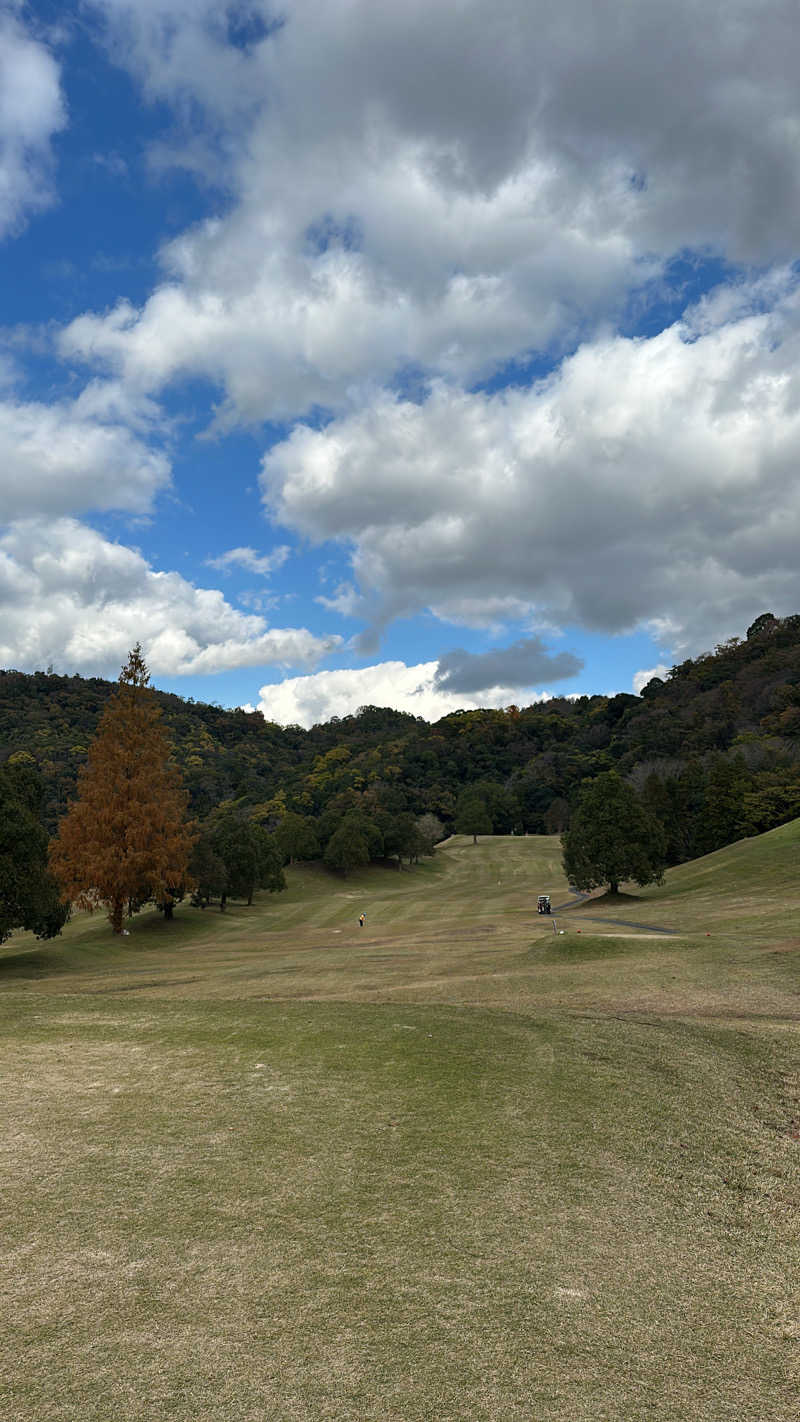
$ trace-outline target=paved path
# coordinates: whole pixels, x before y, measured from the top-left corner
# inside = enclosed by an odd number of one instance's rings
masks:
[[[605,923],[617,926],[623,926],[648,932],[658,933],[670,936],[677,934],[677,930],[639,923],[631,921],[597,917],[583,914],[581,918],[591,922]],[[592,897],[586,893],[580,893],[577,897],[553,907],[552,915],[585,902]]]
[[[588,893],[579,893],[578,896],[565,902],[552,907],[551,912],[554,914],[584,902],[591,897]]]
[[[676,935],[678,931],[668,928],[634,922],[626,920],[620,920],[608,918],[601,918],[594,916],[581,915],[581,919],[593,922],[611,924],[617,926],[623,926],[643,931],[667,935]]]

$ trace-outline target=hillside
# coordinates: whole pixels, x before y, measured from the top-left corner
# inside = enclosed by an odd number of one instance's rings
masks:
[[[434,724],[389,709],[371,707],[307,730],[267,723],[261,715],[194,702],[157,692],[190,794],[193,813],[201,820],[220,804],[234,805],[271,827],[289,809],[314,818],[323,844],[343,815],[354,810],[367,816],[433,813],[450,828],[459,796],[466,786],[481,785],[497,833],[559,831],[568,823],[570,804],[582,780],[614,767],[633,780],[668,832],[670,863],[691,859],[745,835],[768,829],[800,814],[800,615],[778,620],[765,613],[739,638],[672,668],[666,679],[653,679],[639,697],[627,694],[556,699],[529,707],[453,713]],[[97,679],[0,671],[0,760],[20,753],[36,761],[46,784],[46,817],[51,831],[73,793],[80,765],[113,684]]]

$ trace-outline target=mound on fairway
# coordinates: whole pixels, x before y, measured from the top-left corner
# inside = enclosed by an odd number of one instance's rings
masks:
[[[606,937],[599,904],[558,912],[559,935],[534,912],[538,891],[568,901],[557,839],[452,840],[416,873],[374,869],[340,882],[313,866],[291,872],[289,893],[221,914],[181,908],[173,925],[144,914],[121,945],[100,920],[74,922],[58,944],[10,943],[0,959],[5,1119],[2,1173],[5,1333],[16,1343],[0,1374],[0,1414],[21,1422],[106,1422],[107,1418],[223,1422],[349,1419],[609,1422],[795,1422],[800,1341],[796,1307],[800,1130],[798,953],[776,947],[796,934],[791,864],[797,825],[680,868],[614,915],[682,930],[679,937]]]

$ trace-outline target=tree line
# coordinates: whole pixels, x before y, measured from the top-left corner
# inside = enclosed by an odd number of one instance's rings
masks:
[[[318,858],[340,874],[375,860],[411,863],[449,833],[568,833],[586,785],[613,772],[635,796],[635,804],[660,828],[664,864],[678,863],[800,815],[800,616],[779,619],[765,613],[737,638],[652,680],[639,696],[560,698],[528,708],[455,713],[432,725],[403,713],[372,707],[310,729],[277,727],[257,714],[201,705],[142,686],[168,750],[161,784],[179,776],[184,816],[193,826],[185,882],[158,886],[154,869],[151,888],[167,915],[176,896],[190,891],[201,906],[280,886],[284,866],[293,860]],[[23,799],[40,826],[63,839],[93,758],[93,739],[120,696],[139,694],[135,675],[116,687],[98,680],[0,672],[0,812],[6,824]],[[20,922],[32,915],[20,906],[14,911]],[[135,885],[125,902],[137,903]]]
[[[462,795],[480,785],[496,833],[558,833],[564,830],[582,781],[613,769],[643,792],[648,777],[654,812],[667,820],[672,855],[707,847],[708,812],[725,778],[733,782],[725,797],[737,799],[736,811],[713,834],[730,834],[733,820],[746,832],[759,832],[795,815],[800,801],[800,616],[777,619],[766,613],[752,624],[745,638],[732,640],[653,679],[639,697],[628,694],[555,699],[534,706],[452,713],[433,724],[387,708],[363,707],[358,713],[304,729],[277,726],[258,714],[207,705],[153,690],[187,790],[191,815],[202,824],[224,805],[272,829],[287,811],[314,820],[323,847],[331,814],[378,807],[384,814],[435,815],[452,832]],[[76,793],[78,776],[114,684],[96,679],[0,671],[0,760],[22,756],[42,775],[44,823],[51,835]],[[680,816],[687,843],[682,849],[674,821]]]

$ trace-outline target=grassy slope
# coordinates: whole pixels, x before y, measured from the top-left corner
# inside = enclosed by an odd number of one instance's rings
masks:
[[[0,1366],[0,1414],[26,1422],[121,1419],[453,1419],[788,1422],[796,1417],[798,1217],[798,823],[671,872],[665,885],[620,903],[596,902],[560,916],[563,937],[530,911],[540,890],[568,898],[554,839],[452,841],[414,875],[375,869],[338,883],[312,867],[292,872],[290,893],[221,915],[183,909],[172,927],[146,915],[115,945],[101,920],[73,922],[59,946],[5,945],[1,1007],[7,1124],[2,1167],[7,1321],[18,1355]],[[588,915],[678,928],[676,939],[641,937]]]

